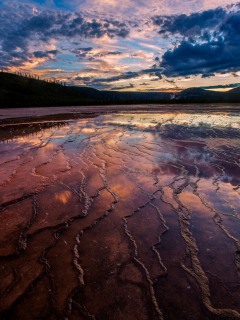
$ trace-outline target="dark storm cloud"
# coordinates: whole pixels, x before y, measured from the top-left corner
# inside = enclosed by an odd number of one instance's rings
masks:
[[[39,58],[48,57],[48,54],[46,52],[40,51],[35,51],[37,52],[33,52],[34,57]]]
[[[201,44],[196,44],[194,45],[186,41],[182,41],[182,43],[177,47],[164,53],[162,60],[160,64],[160,67],[164,68],[163,74],[167,76],[183,76],[191,74],[198,74],[219,72],[238,71],[240,68],[240,58],[239,53],[240,47],[240,43],[236,43],[236,45],[231,47],[222,38],[217,41],[213,41]]]
[[[132,88],[136,87],[134,85],[130,83],[130,85],[124,86],[114,87],[110,89],[114,91],[115,90],[119,90]]]
[[[79,48],[70,49],[69,51],[75,55],[75,57],[82,59],[88,57],[88,55],[92,50],[93,48],[92,47],[88,47],[84,48],[79,47]]]
[[[210,86],[200,87],[203,89],[214,89],[229,88],[233,88],[240,87],[240,83],[236,83],[234,84],[222,85]]]
[[[124,54],[122,53],[124,52],[114,51],[110,51],[112,52],[107,52],[95,53],[93,57],[91,58],[100,58],[109,56],[113,55],[115,56]]]
[[[55,38],[63,37],[70,38],[80,37],[85,38],[100,38],[104,36],[107,32],[107,31],[102,25],[102,24],[96,21],[89,22],[85,21],[80,25],[79,24],[76,28],[71,26],[73,25],[69,24],[69,20],[67,20],[60,26],[54,24],[54,27],[49,29],[44,32],[44,36],[48,38],[48,39]]]
[[[107,35],[112,38],[116,35],[117,36],[118,36],[122,38],[126,38],[129,34],[130,30],[129,32],[129,29],[123,28],[119,29],[113,28],[115,29],[108,28],[107,31]]]
[[[10,67],[17,67],[21,64],[25,62],[30,61],[31,63],[31,55],[25,52],[14,52],[6,53],[0,52],[0,69],[4,69]]]
[[[140,75],[139,74],[138,72],[134,72],[128,71],[130,72],[123,73],[119,75],[110,77],[108,78],[95,78],[92,82],[93,84],[102,83],[109,83],[121,80],[127,80],[136,78]]]
[[[111,25],[115,27],[119,27],[120,28],[128,26],[125,24],[127,23],[116,21],[118,20],[108,19],[105,19],[101,21],[104,21],[106,26],[110,26]]]
[[[203,74],[203,78],[211,75],[214,73],[220,73],[235,72],[240,70],[240,58],[239,54],[240,50],[240,11],[234,12],[228,12],[220,7],[216,9],[189,15],[190,16],[183,15],[168,17],[163,17],[161,22],[159,17],[153,17],[153,23],[161,27],[159,34],[165,34],[167,33],[172,35],[179,34],[183,35],[182,39],[174,48],[169,50],[164,53],[158,67],[163,68],[162,74],[168,77],[184,76],[192,74]]]
[[[134,28],[140,27],[139,26],[138,22],[134,21],[128,20],[129,25]]]
[[[227,13],[223,8],[216,8],[218,9],[205,11],[201,13],[193,13],[189,15],[183,14],[179,15],[160,17],[162,16],[156,16],[152,18],[153,24],[161,27],[158,34],[163,34],[168,33],[173,35],[178,33],[185,36],[189,36],[191,34],[199,33],[203,29],[208,28],[212,28],[219,24],[219,21],[223,20]]]
[[[79,81],[79,80],[83,81],[88,82],[92,81],[93,78],[91,77],[76,77],[73,79]]]
[[[51,50],[46,52],[49,54],[51,54],[55,55],[59,53],[59,51],[57,50]]]
[[[206,74],[202,74],[201,78],[208,78],[212,76],[216,76],[215,75],[214,73],[204,73]]]
[[[107,34],[111,38],[117,36],[122,38],[126,38],[129,34],[129,29],[121,27],[126,24],[119,23],[117,26],[115,21],[114,28],[110,27],[108,24],[97,21],[94,18],[91,22],[81,19],[77,25],[71,23],[72,17],[68,18],[65,22],[63,22],[61,26],[55,25],[46,32],[45,31],[45,36],[51,38],[55,37],[62,36],[70,38],[74,37],[91,38],[100,38]]]
[[[107,55],[120,55],[123,53],[118,51],[114,51],[112,52],[108,52]]]
[[[33,52],[34,57],[38,58],[42,58],[46,57],[49,58],[50,56],[49,54],[53,55],[57,55],[58,54],[58,50],[52,50],[48,51],[37,51]]]
[[[226,38],[230,40],[231,37],[236,37],[236,35],[240,36],[240,27],[239,29],[240,21],[240,13],[239,11],[233,14],[230,14],[226,21],[221,25],[220,30],[221,31],[224,33]]]
[[[160,72],[155,72],[154,75],[158,77],[160,79],[162,79],[162,76]]]
[[[18,7],[4,7],[0,9],[0,44],[1,56],[0,67],[2,68],[17,64],[13,59],[8,60],[9,56],[6,54],[11,54],[16,51],[27,53],[29,49],[29,43],[33,41],[42,41],[47,42],[53,39],[57,39],[70,38],[74,40],[84,38],[88,39],[95,38],[100,38],[107,34],[111,38],[115,37],[126,38],[130,32],[125,23],[122,23],[114,20],[107,23],[93,19],[89,21],[85,19],[78,13],[53,12],[48,10],[33,13],[31,8],[23,5]],[[35,58],[42,57],[48,57],[49,53],[45,52],[36,51],[33,54]],[[81,48],[82,51],[87,52],[92,51],[91,47],[87,48]],[[20,66],[22,62],[19,57],[18,62]]]
[[[86,48],[78,48],[78,50],[82,50],[83,51],[88,52],[92,51],[93,48],[92,47],[88,47]]]
[[[151,69],[144,69],[137,72],[131,72],[131,71],[114,76],[106,78],[84,77],[77,77],[73,79],[76,80],[81,81],[88,86],[93,86],[100,89],[101,88],[111,88],[111,84],[112,82],[116,82],[122,80],[128,80],[135,79],[142,75],[147,74],[152,77],[157,77],[160,79],[162,79],[161,73],[162,69],[155,69],[149,68]],[[132,86],[131,84],[131,87],[126,86],[124,87],[116,87],[120,89],[131,88]],[[113,90],[117,90],[119,89],[113,88]]]
[[[149,74],[151,76],[156,76],[161,79],[162,77],[160,71],[161,73],[162,69],[145,69],[137,72],[133,72],[129,71],[130,72],[123,73],[119,75],[107,78],[97,78],[92,81],[93,84],[102,83],[109,83],[121,80],[126,80],[138,78],[140,76],[145,74]]]
[[[11,66],[15,66],[16,67],[20,65],[25,62],[32,62],[33,57],[34,58],[46,58],[49,60],[55,59],[57,55],[60,52],[57,50],[52,50],[48,51],[37,51],[30,53],[26,51],[11,51],[6,53],[0,52],[0,68],[7,68]]]

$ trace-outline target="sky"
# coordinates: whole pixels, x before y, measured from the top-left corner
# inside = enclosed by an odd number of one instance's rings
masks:
[[[240,3],[236,2],[231,3],[227,0],[20,0],[7,1],[0,0],[0,69],[10,72],[17,72],[28,73],[38,76],[42,79],[56,79],[71,85],[92,87],[101,90],[136,91],[178,91],[191,87],[199,87],[207,89],[224,91],[240,86]]]

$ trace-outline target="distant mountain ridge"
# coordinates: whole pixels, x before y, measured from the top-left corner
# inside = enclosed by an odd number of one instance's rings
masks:
[[[205,90],[201,88],[189,88],[184,90],[179,93],[179,98],[184,99],[191,99],[195,98],[196,99],[217,100],[229,101],[238,100],[237,102],[240,102],[240,87],[237,87],[224,92],[217,91]]]
[[[72,86],[71,88],[76,91],[80,93],[85,95],[85,97],[91,98],[94,96],[95,99],[108,100],[149,100],[166,99],[170,99],[170,94],[166,92],[136,92],[128,91],[124,92],[116,91],[101,91],[91,88],[86,88],[82,87]]]
[[[143,100],[147,101],[156,100],[162,100],[163,103],[171,101],[173,103],[177,101],[192,102],[199,100],[201,102],[240,102],[240,88],[234,88],[226,92],[206,90],[196,87],[186,89],[180,92],[175,93],[167,92],[137,92],[129,91],[125,92],[115,91],[100,91],[92,88],[72,86],[71,88],[77,92],[81,93],[86,98],[88,98],[106,101]]]
[[[155,104],[194,103],[225,102],[235,102],[240,103],[240,88],[235,88],[225,92],[221,92],[206,90],[199,88],[189,88],[177,93],[165,92],[135,92],[131,91],[127,92],[113,91],[100,91],[94,88],[73,86],[66,86],[56,83],[51,83],[35,79],[4,72],[0,72],[0,108],[15,107],[65,106],[69,106],[117,104],[134,104],[157,103]]]

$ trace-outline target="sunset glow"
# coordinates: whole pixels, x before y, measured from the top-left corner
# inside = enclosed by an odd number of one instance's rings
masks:
[[[193,1],[158,1],[154,0],[146,1],[133,0],[129,1],[102,0],[78,1],[42,1],[23,1],[17,0],[11,3],[4,0],[0,4],[0,27],[1,31],[0,46],[0,68],[10,72],[26,72],[37,75],[41,78],[54,78],[65,82],[70,85],[87,86],[102,90],[147,91],[177,91],[191,87],[198,87],[217,90],[225,90],[239,86],[238,73],[240,69],[239,46],[240,31],[239,33],[240,9],[239,3],[234,3],[230,5],[228,0]]]

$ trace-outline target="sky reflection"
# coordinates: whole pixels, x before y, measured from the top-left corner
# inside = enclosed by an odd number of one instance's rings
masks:
[[[192,314],[197,319],[240,318],[239,265],[238,261],[240,216],[239,198],[240,194],[239,134],[240,130],[237,116],[226,113],[178,113],[163,114],[128,114],[108,115],[65,122],[61,124],[45,123],[9,126],[3,130],[13,138],[0,143],[0,265],[1,287],[0,318],[26,320],[26,310],[30,310],[28,319],[47,319],[50,315],[67,319],[72,317],[104,320],[117,318],[120,313],[126,320],[139,319],[188,319]]]

